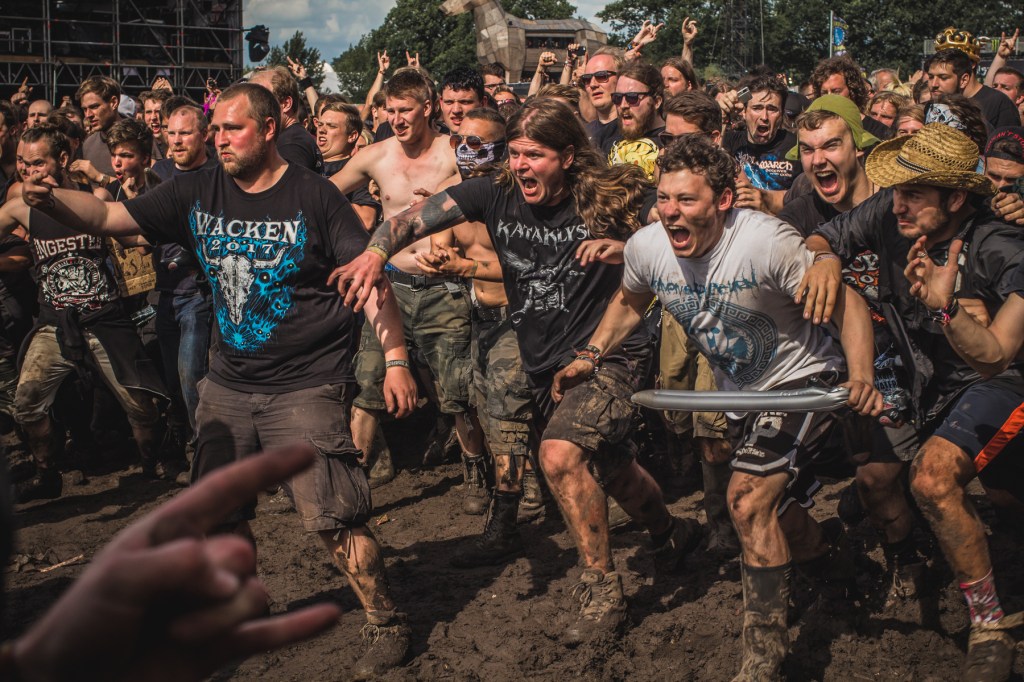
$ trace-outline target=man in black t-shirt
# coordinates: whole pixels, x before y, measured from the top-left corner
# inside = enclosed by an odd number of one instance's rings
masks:
[[[584,73],[579,79],[579,86],[581,90],[581,101],[589,102],[589,109],[593,111],[596,117],[585,125],[590,142],[607,157],[618,130],[617,112],[610,96],[617,88],[618,72],[624,65],[622,57],[612,48],[601,48],[593,53],[587,61]]]
[[[328,178],[337,173],[348,163],[355,151],[363,129],[363,124],[357,107],[348,103],[331,101],[322,108],[317,123],[316,143],[324,158],[323,175]],[[359,216],[367,230],[371,229],[379,222],[382,210],[380,202],[373,197],[366,186],[361,186],[346,195],[355,212]]]
[[[286,67],[276,66],[258,72],[251,77],[249,82],[264,87],[273,93],[281,108],[281,126],[276,143],[279,154],[285,161],[311,170],[318,174],[323,174],[323,158],[312,135],[305,129],[298,117],[302,106],[297,82]]]
[[[976,72],[978,59],[961,49],[944,49],[937,52],[926,61],[924,67],[932,93],[961,94],[973,100],[979,107],[990,128],[1019,125],[1020,117],[1012,101],[1002,92],[982,84],[977,78]]]
[[[350,372],[354,313],[326,283],[330,270],[357,255],[366,243],[366,233],[344,198],[322,177],[280,158],[273,143],[280,124],[280,105],[266,89],[245,83],[223,91],[212,121],[221,167],[184,174],[125,204],[105,204],[80,193],[55,190],[40,182],[27,182],[22,196],[30,204],[81,226],[81,230],[104,235],[141,234],[152,242],[175,242],[193,249],[211,287],[217,326],[209,376],[200,386],[193,479],[259,450],[304,441],[319,452],[313,467],[284,485],[307,531],[317,532],[366,609],[371,645],[357,664],[356,676],[364,680],[400,663],[408,648],[409,631],[389,594],[380,547],[365,525],[371,513],[370,492],[349,432],[344,384]],[[414,409],[415,390],[396,310],[386,289],[366,309],[370,323],[379,333],[391,368],[384,383],[388,403],[400,417]],[[230,520],[236,532],[251,535],[247,524],[255,510],[255,501]]]
[[[577,620],[565,631],[568,642],[577,643],[617,631],[624,624],[626,608],[620,575],[614,571],[608,543],[607,493],[650,532],[658,572],[676,569],[699,541],[702,532],[696,521],[673,519],[664,504],[659,486],[634,459],[634,411],[629,399],[648,373],[653,346],[650,332],[642,326],[622,345],[622,351],[604,357],[600,350],[584,347],[620,283],[622,240],[641,223],[637,215],[649,188],[638,169],[629,165],[607,167],[587,142],[586,133],[572,109],[556,99],[540,98],[527,103],[508,122],[509,162],[497,177],[472,178],[437,194],[384,222],[375,232],[366,253],[331,275],[359,307],[374,284],[382,281],[387,257],[413,241],[466,220],[485,223],[501,265],[511,321],[531,388],[538,429],[543,434],[538,457],[585,565],[578,588],[586,596]],[[586,382],[560,395],[553,385],[554,375],[575,358],[584,357],[604,367]],[[615,185],[616,193],[590,194],[589,187]]]
[[[717,98],[727,117],[734,110],[741,109],[746,129],[742,131],[726,131],[721,145],[735,157],[750,185],[761,193],[765,209],[773,214],[781,209],[785,192],[792,184],[795,177],[801,173],[800,165],[787,159],[786,154],[795,143],[795,136],[783,128],[783,107],[787,91],[776,78],[769,76],[759,76],[742,79],[738,87],[749,89],[750,99],[744,104],[737,100],[737,90],[720,94]],[[739,183],[737,188],[742,188],[744,183]]]
[[[996,192],[990,179],[972,171],[978,164],[977,146],[964,133],[940,123],[931,123],[914,134],[878,145],[865,164],[869,179],[885,188],[852,210],[823,225],[806,243],[814,252],[834,252],[843,259],[867,247],[880,256],[882,299],[893,303],[889,324],[902,327],[899,352],[910,378],[912,411],[923,442],[911,469],[911,489],[958,580],[971,612],[972,626],[965,669],[979,671],[973,679],[1006,679],[1012,662],[1013,643],[998,627],[1003,614],[996,591],[983,528],[963,488],[977,475],[985,485],[1024,497],[1024,476],[1016,475],[1014,459],[1005,450],[1009,427],[1024,398],[1024,376],[1020,362],[1013,362],[987,381],[961,357],[949,340],[947,328],[966,313],[991,318],[1013,290],[1012,278],[1024,259],[1024,247],[1017,230],[993,217],[984,198]],[[934,264],[956,263],[949,297],[922,288],[921,274]],[[834,259],[825,258],[804,276],[812,291],[824,270],[835,277]]]
[[[146,475],[159,476],[155,455],[155,429],[159,416],[155,400],[165,392],[144,352],[135,328],[122,306],[118,286],[106,263],[108,251],[104,238],[78,234],[73,218],[59,221],[39,211],[29,209],[21,200],[6,203],[0,218],[0,233],[10,232],[16,224],[26,228],[35,261],[34,276],[39,285],[39,316],[23,356],[15,403],[15,417],[24,430],[37,465],[37,476],[20,490],[20,501],[60,496],[63,482],[53,460],[50,410],[62,380],[74,371],[88,378],[100,378],[116,397],[127,415]],[[31,178],[48,177],[69,195],[104,204],[90,192],[77,190],[69,175],[70,142],[51,124],[41,124],[24,133],[18,154]],[[94,192],[108,196],[103,189]]]

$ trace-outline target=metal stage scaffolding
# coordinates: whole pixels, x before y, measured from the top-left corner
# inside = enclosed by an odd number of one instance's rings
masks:
[[[45,98],[58,105],[64,95],[73,97],[79,83],[90,75],[108,75],[121,83],[127,94],[136,95],[149,87],[157,76],[164,76],[172,83],[176,94],[185,94],[202,103],[207,79],[213,79],[223,88],[241,77],[243,60],[242,0],[0,0],[0,97],[9,97],[26,78],[33,89],[30,99]]]

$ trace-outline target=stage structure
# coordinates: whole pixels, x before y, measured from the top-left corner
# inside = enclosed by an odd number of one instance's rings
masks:
[[[242,0],[0,0],[0,97],[9,97],[26,78],[33,87],[32,99],[45,98],[57,105],[65,94],[73,97],[78,84],[91,75],[107,75],[119,81],[131,95],[147,89],[157,76],[164,76],[172,83],[176,94],[185,94],[202,103],[207,79],[214,79],[223,88],[241,77],[243,60]]]
[[[545,51],[555,52],[558,57],[556,69],[560,72],[565,50],[570,43],[585,45],[590,53],[607,44],[607,37],[602,28],[588,21],[579,19],[553,20],[532,20],[515,17],[505,12],[498,0],[446,0],[440,7],[447,15],[456,15],[472,10],[477,34],[476,46],[478,58],[481,64],[500,62],[506,66],[510,82],[530,80],[536,70],[541,53]],[[558,73],[553,75],[557,83]]]

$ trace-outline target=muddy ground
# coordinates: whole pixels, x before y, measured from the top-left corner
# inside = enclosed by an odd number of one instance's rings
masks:
[[[728,680],[739,668],[742,601],[737,560],[722,564],[698,552],[679,575],[653,581],[653,562],[645,547],[646,535],[633,525],[615,532],[612,542],[616,567],[623,574],[632,624],[622,640],[610,646],[569,649],[559,639],[572,614],[570,593],[579,573],[576,552],[555,507],[550,504],[544,517],[522,528],[527,555],[503,567],[458,571],[447,564],[456,546],[481,530],[483,518],[465,516],[460,510],[461,467],[455,463],[423,468],[417,459],[424,446],[416,437],[428,429],[392,427],[388,433],[401,470],[396,480],[374,492],[375,515],[372,527],[382,541],[395,598],[407,612],[414,636],[407,665],[388,674],[386,680],[566,680]],[[943,559],[935,557],[925,599],[887,610],[882,606],[887,586],[874,533],[864,523],[852,530],[861,600],[831,602],[799,589],[801,610],[793,620],[786,672],[791,680],[948,680],[956,678],[967,639],[967,611]],[[122,466],[88,471],[82,484],[66,486],[63,498],[18,507],[19,541],[17,562],[7,572],[8,603],[3,625],[7,636],[21,632],[53,602],[113,534],[180,490],[171,483],[145,481],[138,471]],[[344,680],[360,652],[359,629],[365,621],[356,599],[313,535],[304,535],[284,496],[263,496],[254,529],[259,545],[259,571],[273,598],[277,613],[322,600],[335,600],[345,609],[339,625],[326,634],[292,648],[257,656],[218,672],[216,680]],[[1021,526],[998,519],[981,499],[983,516],[989,522],[997,582],[1005,604],[1013,611],[1024,605],[1024,557]],[[702,517],[698,469],[685,481],[665,486],[670,508],[676,515]],[[830,481],[818,495],[815,517],[832,517],[843,481]],[[1019,646],[1013,679],[1024,680],[1024,653]],[[44,572],[39,570],[70,559],[68,565]]]

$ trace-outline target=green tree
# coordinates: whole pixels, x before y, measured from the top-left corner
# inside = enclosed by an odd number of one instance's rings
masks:
[[[288,66],[287,56],[306,67],[308,77],[318,91],[324,81],[323,62],[320,52],[317,48],[308,47],[304,34],[300,31],[296,31],[294,35],[281,46],[273,46],[266,59],[266,66]]]
[[[460,66],[477,67],[476,34],[471,12],[449,17],[441,11],[436,0],[399,0],[386,16],[382,25],[365,35],[355,44],[332,61],[332,66],[338,75],[342,91],[352,98],[359,99],[363,97],[375,78],[377,70],[377,53],[386,50],[391,60],[391,71],[406,64],[406,51],[414,55],[419,52],[421,64],[437,79],[452,68]],[[577,8],[566,0],[511,0],[503,5],[510,14],[531,19],[563,19],[572,17]]]
[[[510,0],[501,4],[508,14],[516,17],[535,20],[540,19],[568,19],[574,17],[577,7],[566,0]]]

